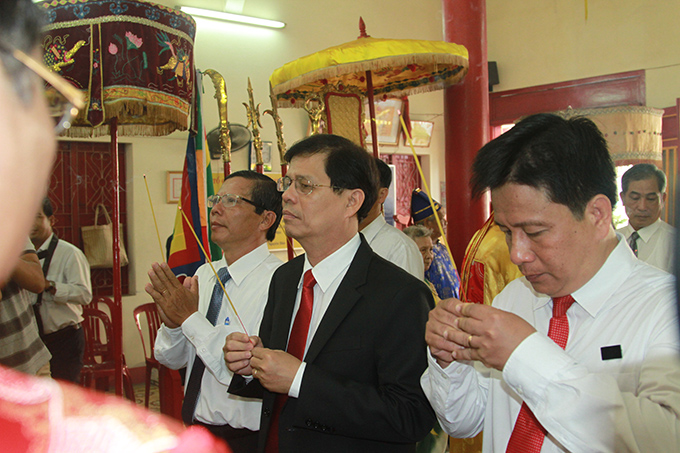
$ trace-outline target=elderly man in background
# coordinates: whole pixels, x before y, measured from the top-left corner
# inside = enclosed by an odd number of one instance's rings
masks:
[[[666,197],[666,177],[662,170],[651,164],[637,164],[628,169],[622,177],[622,190],[620,196],[628,218],[628,224],[618,230],[627,240],[630,247],[639,259],[668,272],[672,272],[675,228],[660,219],[661,213],[665,205]]]

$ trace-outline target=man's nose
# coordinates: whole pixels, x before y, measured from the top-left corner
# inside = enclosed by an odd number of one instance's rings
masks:
[[[515,235],[515,236],[511,238],[508,244],[510,255],[511,261],[516,265],[520,265],[529,262],[533,261],[534,255],[531,249],[528,239],[519,235]]]

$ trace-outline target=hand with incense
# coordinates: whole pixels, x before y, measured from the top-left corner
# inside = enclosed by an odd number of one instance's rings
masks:
[[[194,313],[198,311],[198,281],[197,277],[186,278],[183,283],[180,283],[166,263],[154,263],[148,275],[151,282],[145,286],[145,290],[154,300],[159,309],[159,313],[164,324],[170,328],[176,328],[182,325],[185,320]]]
[[[223,348],[225,361],[229,370],[236,374],[247,376],[253,375],[253,370],[250,363],[253,355],[253,350],[255,347],[262,348],[262,340],[257,336],[249,336],[244,333],[235,332],[230,334],[226,337],[225,344]]]

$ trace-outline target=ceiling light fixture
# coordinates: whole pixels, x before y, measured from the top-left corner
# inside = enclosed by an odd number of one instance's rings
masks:
[[[283,28],[287,25],[283,22],[259,18],[230,13],[198,8],[192,7],[180,6],[181,11],[193,16],[203,17],[226,21],[273,28]]]

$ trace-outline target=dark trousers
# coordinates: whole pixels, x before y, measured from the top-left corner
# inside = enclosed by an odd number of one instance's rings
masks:
[[[194,419],[194,424],[205,427],[207,429],[216,437],[220,438],[226,441],[233,453],[253,453],[257,451],[258,432],[249,430],[244,428],[240,429],[236,429],[228,425],[219,426],[206,424]]]
[[[50,363],[51,374],[52,378],[68,381],[79,384],[80,378],[80,374],[83,364],[83,357],[85,344],[84,335],[84,331],[80,325],[69,326],[53,333],[47,334],[43,337],[43,341],[52,355]]]

